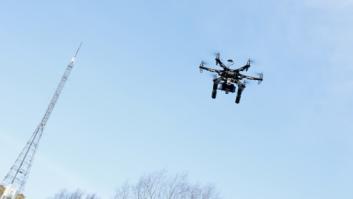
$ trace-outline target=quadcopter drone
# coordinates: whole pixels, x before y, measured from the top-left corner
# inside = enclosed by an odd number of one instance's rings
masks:
[[[215,99],[217,94],[217,90],[223,90],[226,94],[231,93],[235,93],[236,87],[237,85],[237,93],[235,101],[238,104],[240,101],[241,95],[246,86],[248,80],[257,80],[259,85],[263,80],[263,74],[260,72],[258,77],[254,77],[242,74],[241,72],[246,71],[251,67],[252,60],[251,62],[250,58],[245,65],[237,69],[231,69],[230,66],[234,64],[234,60],[230,59],[226,61],[230,64],[227,67],[222,61],[218,52],[215,59],[216,64],[222,68],[221,70],[205,67],[205,62],[202,61],[199,67],[201,72],[204,70],[214,73],[216,73],[213,80],[212,98]]]

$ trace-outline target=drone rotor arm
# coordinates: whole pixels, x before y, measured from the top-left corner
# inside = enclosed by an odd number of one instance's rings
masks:
[[[250,80],[254,80],[258,81],[259,85],[263,80],[263,76],[261,73],[259,77],[255,77],[244,75],[241,76],[244,78]]]
[[[219,71],[215,69],[210,68],[203,66],[198,67],[201,69],[199,70],[205,70],[210,72],[214,72],[218,73]]]
[[[224,69],[229,69],[220,59],[216,59],[216,65],[218,65]]]
[[[262,80],[262,78],[258,77],[247,76],[243,77],[249,80]]]
[[[245,65],[235,70],[236,71],[248,71],[248,70],[251,66],[252,61],[250,58]]]
[[[248,71],[248,70],[251,66],[250,62],[247,63],[247,64],[237,69],[234,70],[237,71],[245,71],[243,70],[247,71]]]
[[[224,69],[229,69],[222,61],[220,57],[220,53],[216,53],[216,59],[215,57],[216,65],[218,65]]]

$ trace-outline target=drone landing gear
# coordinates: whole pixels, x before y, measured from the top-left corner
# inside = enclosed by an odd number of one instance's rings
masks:
[[[216,81],[214,81],[213,86],[212,94],[212,98],[215,99],[217,94],[218,84]]]
[[[243,90],[245,89],[245,85],[239,85],[236,98],[235,103],[239,104]]]

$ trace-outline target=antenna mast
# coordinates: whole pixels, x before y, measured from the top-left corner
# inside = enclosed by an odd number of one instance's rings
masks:
[[[33,162],[33,160],[43,133],[44,129],[51,114],[61,93],[70,74],[74,66],[76,58],[81,47],[82,43],[81,43],[76,51],[76,52],[67,66],[65,71],[57,88],[42,119],[35,130],[27,143],[13,165],[8,173],[5,177],[2,183],[4,189],[2,194],[0,191],[0,199],[14,199],[19,197],[16,195],[22,194]]]

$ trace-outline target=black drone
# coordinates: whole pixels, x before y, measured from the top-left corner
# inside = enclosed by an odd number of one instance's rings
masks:
[[[201,73],[204,69],[210,72],[216,73],[216,74],[213,80],[212,98],[215,99],[217,94],[217,90],[221,90],[228,94],[229,92],[234,93],[236,89],[234,84],[236,84],[238,88],[237,91],[237,95],[235,101],[238,104],[240,101],[241,95],[246,86],[247,82],[246,80],[257,80],[259,84],[263,81],[263,75],[261,72],[258,77],[254,77],[242,74],[240,73],[243,71],[247,71],[251,66],[252,61],[249,59],[245,65],[237,69],[232,69],[229,67],[235,63],[232,59],[227,60],[230,66],[227,66],[221,61],[219,52],[217,53],[215,58],[216,64],[223,68],[219,70],[206,67],[204,62],[201,62],[199,67]]]

